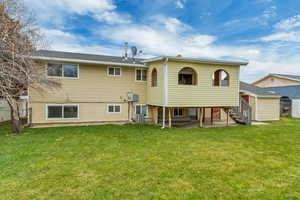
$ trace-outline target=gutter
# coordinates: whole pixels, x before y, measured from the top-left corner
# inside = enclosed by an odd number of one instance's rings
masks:
[[[133,67],[148,68],[147,66],[143,64],[127,63],[110,62],[104,61],[99,61],[85,60],[77,59],[59,58],[50,57],[36,56],[32,56],[32,59],[35,60],[52,61],[69,62],[79,63],[92,64],[96,64],[111,65],[124,66]]]
[[[240,90],[240,92],[243,92],[251,96],[263,98],[281,98],[281,96],[273,95],[258,95],[250,92],[246,90]]]
[[[166,107],[168,103],[168,66],[167,61],[168,63],[168,57],[166,57],[165,60],[163,67],[163,72],[164,82],[164,86],[163,90],[164,94],[163,111],[163,122],[162,129],[166,128],[165,127],[165,121],[166,111]]]
[[[229,61],[222,60],[208,59],[199,59],[193,58],[175,57],[165,56],[162,56],[151,59],[148,59],[144,61],[141,62],[145,63],[157,61],[163,60],[167,58],[167,59],[175,61],[180,61],[194,63],[214,64],[218,64],[233,65],[248,65],[248,62]]]

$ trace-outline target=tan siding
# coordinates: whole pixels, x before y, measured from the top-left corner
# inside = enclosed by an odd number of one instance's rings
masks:
[[[161,106],[163,105],[163,101],[164,95],[163,96],[164,81],[163,68],[163,64],[160,62],[155,62],[150,64],[149,65],[148,73],[147,90],[147,104],[152,105]],[[157,87],[151,87],[151,75],[153,68],[156,68],[157,72],[157,77],[158,81],[157,83]]]
[[[169,62],[168,65],[169,78],[168,81],[169,84],[168,89],[168,105],[177,107],[178,106],[184,107],[195,106],[208,107],[213,106],[217,107],[224,106],[237,106],[239,102],[239,66],[220,66],[204,64],[196,64],[177,62]],[[198,84],[193,86],[178,85],[178,72],[184,67],[191,67],[197,72]],[[230,75],[230,87],[212,87],[212,78],[213,72],[218,69],[223,69],[227,71]]]
[[[249,103],[252,109],[252,114],[251,112],[252,116],[252,120],[256,120],[256,97],[250,96],[249,97]]]
[[[280,116],[280,99],[278,98],[259,98],[258,96],[257,103],[257,108],[256,113],[257,111],[257,120],[260,121],[266,121],[275,120],[279,120]]]
[[[33,109],[33,116],[32,123],[48,123],[54,121],[50,120],[45,122],[45,104],[50,104],[57,103],[61,104],[65,103],[74,104],[81,104],[80,111],[82,115],[78,121],[91,121],[124,120],[128,119],[127,114],[128,116],[127,98],[127,93],[132,92],[138,94],[140,97],[138,104],[146,104],[146,88],[147,82],[135,82],[135,67],[121,67],[122,71],[121,77],[113,77],[107,76],[107,66],[101,65],[80,65],[80,75],[79,79],[56,78],[52,80],[61,81],[62,87],[57,89],[46,89],[42,94],[30,88],[30,104]],[[106,110],[106,106],[110,103],[124,103],[123,107],[124,111],[121,115],[117,114],[111,114],[107,115]],[[76,120],[67,120],[72,122],[76,122]],[[43,71],[46,67],[42,67]]]
[[[254,84],[253,85],[261,87],[272,87],[283,86],[296,85],[300,85],[300,81],[295,81],[287,79],[280,78],[272,76],[269,76],[264,79]]]

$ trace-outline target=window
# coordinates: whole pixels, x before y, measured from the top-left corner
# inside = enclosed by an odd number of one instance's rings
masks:
[[[147,79],[147,70],[145,69],[136,69],[136,81],[146,81]]]
[[[74,78],[78,78],[79,74],[79,66],[77,65],[66,65],[60,64],[48,63],[47,68],[47,76],[50,77],[59,77]]]
[[[64,105],[59,105],[53,104],[55,105],[47,105],[47,119],[51,120],[52,119],[78,119],[79,117],[79,112],[78,114],[79,108],[78,110],[79,106],[77,105],[72,105],[68,104]]]
[[[174,111],[174,117],[181,116],[183,116],[183,109],[181,108],[175,108]]]
[[[137,104],[136,106],[135,104],[135,110],[136,114],[143,114],[145,116],[149,115],[148,114],[148,106],[146,105],[141,104]]]
[[[121,76],[121,68],[119,67],[108,67],[108,72],[107,72],[109,76]]]
[[[178,84],[181,85],[196,85],[197,83],[197,76],[196,72],[192,68],[186,67],[182,69],[181,69],[178,74]]]
[[[108,113],[121,113],[121,105],[117,104],[109,104],[108,107]]]
[[[216,71],[215,71],[212,78],[213,80],[212,79],[213,83],[213,86],[222,86],[226,87],[229,86],[229,75],[226,71],[222,70],[218,70]]]
[[[151,76],[151,87],[157,87],[157,71],[155,67],[152,71]]]

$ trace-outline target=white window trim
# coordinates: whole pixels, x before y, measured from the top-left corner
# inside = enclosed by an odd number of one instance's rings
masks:
[[[107,76],[114,77],[121,77],[122,75],[122,68],[120,67],[108,66],[107,69]],[[120,69],[120,75],[116,75],[114,72],[114,75],[109,74],[109,68],[116,68]]]
[[[48,62],[50,63],[46,63],[45,68],[46,79],[47,78],[52,78],[67,79],[79,79],[80,75],[80,65],[78,64],[70,64],[62,63],[52,62]],[[48,64],[61,64],[62,66],[62,76],[49,76],[48,73]],[[77,66],[78,71],[77,76],[78,77],[65,77],[64,74],[64,65],[70,65]]]
[[[107,104],[107,113],[110,114],[121,114],[122,112],[122,105],[120,104]],[[118,106],[120,106],[120,112],[114,112],[116,111],[112,112],[109,112],[109,106],[115,106],[113,107]]]
[[[147,82],[148,76],[147,71],[148,73],[147,69],[141,68],[136,68],[135,71],[135,82]],[[137,70],[143,70],[141,71],[145,70],[146,72],[146,80],[137,80]]]
[[[224,86],[220,85],[221,86],[215,86],[213,81],[215,80],[213,79],[211,79],[211,87],[214,88],[230,88],[231,84],[230,83],[231,77],[230,73],[226,70],[221,68],[222,69],[218,69],[214,71],[213,72],[211,77],[213,77],[215,72],[218,70],[222,70],[226,72],[227,74],[228,72],[229,80],[229,85],[228,86]],[[221,78],[220,79],[221,81]]]
[[[45,109],[46,116],[46,120],[71,120],[80,119],[80,108],[79,104],[46,104]],[[62,118],[48,118],[48,107],[51,106],[62,106],[62,116],[63,114]],[[64,118],[64,114],[63,110],[64,106],[77,106],[77,117],[75,118]]]
[[[146,104],[135,104],[135,116],[136,114],[136,109],[137,111],[136,107],[139,106],[146,106],[147,109],[145,117],[148,117],[148,105]],[[141,108],[140,107],[140,109],[141,109]]]

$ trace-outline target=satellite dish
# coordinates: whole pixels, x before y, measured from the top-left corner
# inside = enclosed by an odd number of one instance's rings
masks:
[[[138,51],[136,46],[133,46],[131,47],[132,57],[136,56]]]

